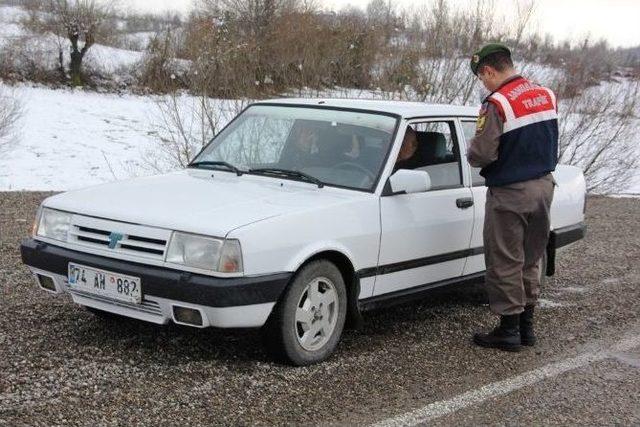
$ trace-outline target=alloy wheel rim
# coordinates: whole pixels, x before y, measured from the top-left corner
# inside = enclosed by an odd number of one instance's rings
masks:
[[[336,328],[338,313],[338,295],[335,286],[331,280],[325,277],[318,277],[309,282],[301,294],[296,307],[295,322],[294,326],[297,339],[302,348],[308,351],[315,351],[320,349],[325,346],[332,336]]]

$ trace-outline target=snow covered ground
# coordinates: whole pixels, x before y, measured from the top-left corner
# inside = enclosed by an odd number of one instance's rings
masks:
[[[82,90],[56,90],[43,87],[19,86],[14,88],[0,84],[0,91],[11,94],[21,100],[25,114],[17,125],[19,130],[14,144],[0,149],[0,190],[68,190],[106,182],[155,173],[149,164],[149,155],[159,150],[158,137],[160,118],[157,102],[158,98],[129,95],[104,94]],[[628,189],[621,189],[621,193],[640,193],[640,172],[634,182]],[[189,114],[189,105],[197,100],[188,96],[183,96],[179,99],[185,114]]]
[[[4,93],[13,93],[21,102],[25,113],[17,126],[18,130],[14,143],[2,149],[0,153],[0,190],[66,190],[128,177],[137,174],[144,174],[142,158],[154,142],[153,129],[155,106],[154,99],[130,95],[122,96],[85,92],[81,90],[55,90],[39,87],[26,87],[8,88],[4,86]]]
[[[20,100],[23,111],[10,144],[0,144],[0,191],[38,190],[55,191],[69,190],[97,184],[151,174],[175,168],[162,147],[161,138],[167,138],[160,106],[161,101],[169,99],[158,96],[147,96],[107,94],[81,89],[53,89],[41,86],[20,85],[13,87],[0,83],[0,96],[11,96]],[[182,95],[177,98],[177,112],[183,120],[185,133],[195,138],[200,136],[199,121],[194,113],[200,108],[200,99],[189,95]],[[210,104],[215,111],[221,127],[234,117],[242,103],[235,100],[212,100]],[[198,141],[194,141],[194,149],[199,151]]]

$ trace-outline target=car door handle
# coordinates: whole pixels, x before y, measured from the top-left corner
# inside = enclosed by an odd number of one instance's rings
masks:
[[[468,197],[470,198],[460,198],[456,200],[456,206],[461,209],[466,209],[470,207],[474,204],[473,198]]]

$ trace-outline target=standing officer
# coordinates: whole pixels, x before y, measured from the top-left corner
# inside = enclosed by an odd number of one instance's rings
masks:
[[[487,191],[484,226],[484,240],[486,271],[486,282],[491,311],[500,316],[500,325],[488,333],[478,333],[473,336],[477,345],[511,351],[519,351],[522,345],[534,346],[533,314],[539,291],[540,262],[547,245],[550,228],[549,214],[555,185],[551,172],[556,169],[558,148],[558,128],[556,98],[553,92],[518,75],[514,68],[510,51],[504,44],[487,44],[472,56],[471,68],[491,94],[485,98],[480,111],[475,135],[468,148],[468,160],[472,166],[482,168],[480,173],[486,179]]]

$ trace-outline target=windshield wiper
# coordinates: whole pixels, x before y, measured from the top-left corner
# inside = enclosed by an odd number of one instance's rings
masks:
[[[231,164],[227,162],[221,161],[200,161],[196,162],[193,162],[188,165],[188,167],[198,168],[202,166],[214,166],[210,169],[219,169],[219,167],[223,167],[234,172],[237,176],[241,176],[241,175],[246,172],[242,170]]]
[[[300,179],[308,182],[315,183],[319,188],[323,188],[325,184],[319,179],[315,177],[299,171],[277,168],[258,168],[254,169],[249,169],[249,173],[279,176],[283,176]]]

